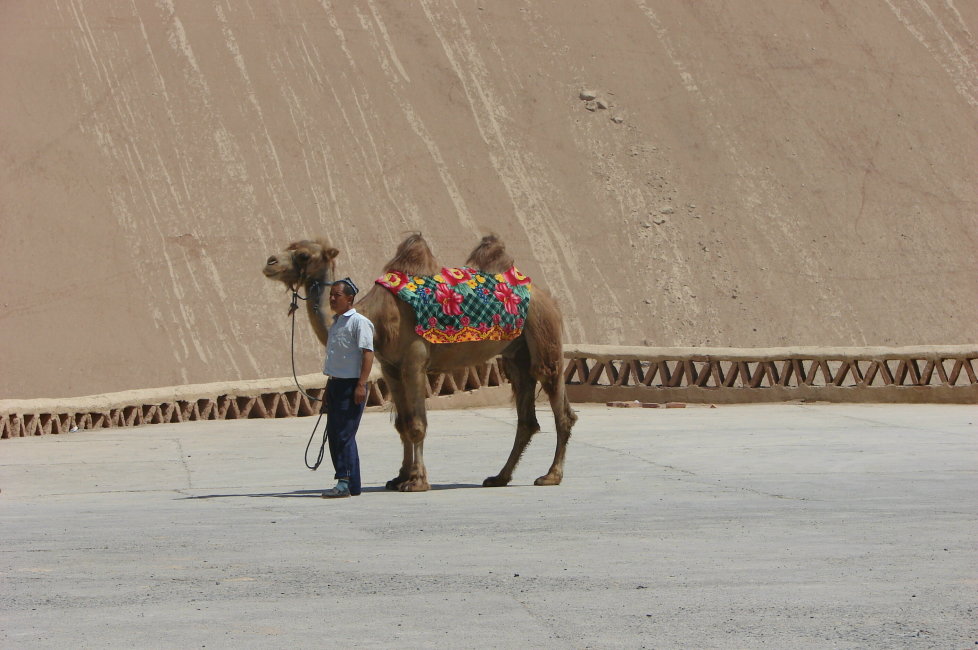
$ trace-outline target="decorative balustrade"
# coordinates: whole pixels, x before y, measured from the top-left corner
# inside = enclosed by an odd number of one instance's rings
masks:
[[[911,401],[978,402],[978,381],[975,368],[978,346],[933,346],[890,348],[780,348],[758,349],[708,348],[640,348],[597,346],[568,346],[565,350],[566,365],[564,377],[572,401],[603,401],[609,399],[644,399],[733,402],[778,401],[793,399],[822,399],[836,401]]]
[[[780,348],[774,349],[648,348],[566,345],[564,378],[571,402],[601,402],[619,400],[725,403],[784,401],[793,399],[868,402],[978,402],[978,346],[935,346],[904,348]],[[291,378],[151,389],[79,398],[0,401],[0,438],[64,433],[76,429],[92,429],[190,421],[307,416],[317,413],[319,405],[297,389]],[[509,396],[506,377],[497,359],[483,364],[446,373],[431,373],[426,380],[430,408],[507,403]],[[376,368],[368,387],[368,407],[389,404],[390,392]],[[299,378],[309,396],[319,398],[325,386],[325,377],[316,373]],[[469,399],[474,395],[484,395],[485,399]]]
[[[298,378],[304,392],[298,390],[292,378],[207,384],[133,391],[79,398],[0,401],[0,438],[66,433],[76,429],[96,429],[191,421],[294,417],[317,414],[326,379],[319,373]],[[501,386],[507,383],[497,359],[489,362],[444,373],[432,373],[427,376],[426,391],[435,408],[474,405],[483,402],[462,399],[462,394]],[[368,383],[367,407],[382,406],[390,403],[390,390],[376,367]],[[444,404],[438,404],[441,398],[448,398]],[[501,393],[508,399],[509,389]]]

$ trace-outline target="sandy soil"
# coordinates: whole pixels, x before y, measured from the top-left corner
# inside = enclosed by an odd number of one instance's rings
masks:
[[[978,5],[958,0],[652,2],[648,0],[540,2],[356,1],[230,3],[194,0],[35,3],[23,0],[0,4],[0,341],[2,398],[56,397],[288,374],[288,297],[258,273],[267,255],[295,239],[326,234],[341,251],[340,271],[368,285],[404,233],[420,229],[446,264],[460,263],[483,233],[494,230],[507,241],[524,271],[554,292],[565,306],[567,341],[597,344],[680,346],[884,345],[958,344],[978,341],[978,178]],[[299,373],[315,372],[321,352],[304,323],[300,330]]]

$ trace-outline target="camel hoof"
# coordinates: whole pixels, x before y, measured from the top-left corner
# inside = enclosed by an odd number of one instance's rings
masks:
[[[385,488],[388,490],[396,491],[400,489],[400,486],[407,480],[399,477],[394,477],[396,478],[390,480],[385,484]]]
[[[549,486],[558,485],[561,483],[562,477],[560,476],[553,476],[549,474],[540,477],[535,480],[534,484],[538,486]]]
[[[399,485],[396,489],[402,492],[421,492],[430,490],[430,486],[426,481],[416,480],[406,480]]]
[[[509,484],[509,480],[505,480],[498,476],[493,476],[485,479],[483,483],[483,487],[503,487]]]

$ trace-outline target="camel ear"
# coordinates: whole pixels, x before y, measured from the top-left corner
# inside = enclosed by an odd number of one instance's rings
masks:
[[[335,259],[339,255],[339,251],[335,248],[328,248],[323,250],[323,257],[328,261]]]

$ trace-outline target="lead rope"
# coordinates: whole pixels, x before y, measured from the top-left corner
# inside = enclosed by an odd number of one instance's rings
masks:
[[[321,412],[314,426],[305,450],[304,457],[304,461],[307,468],[314,471],[320,466],[324,458],[325,448],[327,441],[327,429],[323,428],[323,433],[322,442],[318,453],[318,457],[314,465],[310,465],[308,461],[308,452],[314,438],[321,419],[323,414]]]
[[[308,297],[304,298],[298,293],[298,289],[294,288],[289,312],[291,317],[291,340],[290,344],[292,372],[294,381],[300,393],[312,402],[318,402],[323,400],[311,395],[302,388],[297,378],[295,363],[295,315],[298,308],[298,300],[308,300]],[[327,431],[324,427],[322,440],[315,465],[310,465],[308,461],[308,452],[314,438],[323,414],[321,410],[314,426],[304,453],[304,462],[307,468],[316,471],[323,461],[327,442]]]
[[[308,297],[304,298],[299,294],[297,289],[293,289],[293,294],[289,312],[291,316],[291,337],[290,344],[292,375],[295,383],[300,393],[313,402],[322,401],[321,398],[314,397],[305,391],[299,383],[296,372],[295,359],[295,324],[296,318],[295,314],[298,309],[298,300],[308,300]]]

